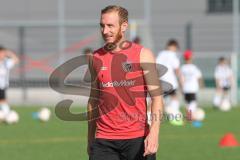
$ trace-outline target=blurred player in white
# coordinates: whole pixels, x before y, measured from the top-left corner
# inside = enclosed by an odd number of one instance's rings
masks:
[[[184,56],[185,64],[182,65],[180,71],[181,69],[181,74],[182,78],[181,80],[182,86],[182,90],[187,107],[188,112],[192,113],[195,112],[198,106],[197,105],[197,94],[199,90],[199,85],[203,84],[202,79],[202,74],[198,67],[192,63],[192,51],[188,50],[186,52],[185,50]]]
[[[166,50],[161,51],[158,55],[156,61],[157,65],[158,64],[164,65],[168,69],[167,71],[160,79],[169,83],[172,85],[172,90],[165,95],[169,96],[169,101],[166,105],[166,112],[169,114],[173,114],[175,115],[181,113],[180,110],[180,106],[179,99],[177,95],[178,83],[178,79],[180,76],[180,68],[179,70],[180,65],[180,61],[178,57],[177,58],[177,53],[179,49],[179,46],[177,41],[173,39],[171,40],[169,40],[166,47]],[[174,125],[181,125],[183,124],[182,119],[180,119],[177,121],[176,122],[175,119],[173,121],[169,121]]]
[[[218,63],[218,64],[215,69],[214,78],[215,76],[216,90],[216,94],[213,101],[215,107],[220,107],[222,103],[227,101],[229,104],[230,106],[230,102],[229,91],[230,90],[232,86],[234,81],[233,74],[232,70],[228,64],[227,60],[223,57],[220,57]]]
[[[6,96],[6,89],[8,88],[9,84],[9,73],[10,69],[14,67],[14,65],[18,63],[19,60],[15,53],[1,46],[0,47],[0,111],[1,109],[6,116],[10,111],[10,108],[7,101]]]

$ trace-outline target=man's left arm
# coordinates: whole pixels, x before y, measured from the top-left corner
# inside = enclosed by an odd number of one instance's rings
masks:
[[[144,142],[145,144],[145,149],[144,156],[156,153],[158,149],[158,140],[159,136],[160,126],[163,110],[163,99],[161,93],[162,93],[159,79],[158,72],[156,66],[155,59],[153,54],[150,49],[143,48],[141,52],[140,59],[141,66],[143,70],[144,74],[144,78],[152,101],[151,105],[151,109],[152,123],[150,127],[150,131]]]

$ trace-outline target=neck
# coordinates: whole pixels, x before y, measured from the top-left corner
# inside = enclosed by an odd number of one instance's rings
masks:
[[[125,37],[123,37],[116,43],[117,47],[112,51],[121,51],[122,49],[120,45],[121,43],[122,45],[122,42],[126,40]]]
[[[167,50],[174,52],[178,51],[176,50],[172,47],[167,47]]]

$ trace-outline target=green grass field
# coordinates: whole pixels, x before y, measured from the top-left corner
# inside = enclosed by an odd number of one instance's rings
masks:
[[[20,115],[20,123],[13,125],[0,124],[0,160],[78,160],[87,160],[86,148],[87,122],[65,122],[58,119],[53,115],[52,119],[46,123],[41,123],[32,119],[31,114],[39,109],[38,108],[28,107],[19,107],[15,108]],[[220,139],[226,132],[233,132],[240,143],[240,107],[238,107],[229,112],[223,113],[209,108],[207,111],[207,115],[202,128],[193,128],[189,122],[183,127],[172,126],[168,123],[163,123],[161,127],[160,138],[159,142],[160,146],[159,150],[157,154],[158,160],[240,160],[240,146],[235,148],[220,148],[218,145]],[[79,111],[76,107],[74,110]]]

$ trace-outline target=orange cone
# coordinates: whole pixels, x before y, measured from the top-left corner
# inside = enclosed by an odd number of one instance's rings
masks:
[[[224,135],[224,136],[220,141],[219,146],[222,147],[234,147],[239,146],[239,145],[235,137],[232,133],[228,133]]]

